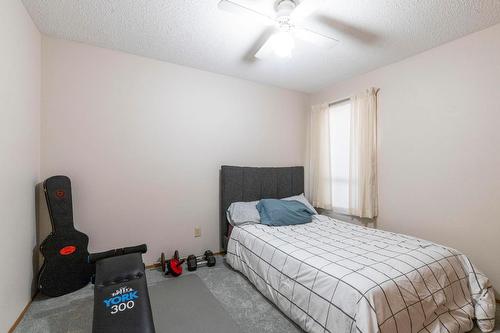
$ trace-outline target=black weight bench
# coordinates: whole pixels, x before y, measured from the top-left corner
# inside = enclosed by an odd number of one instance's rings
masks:
[[[154,333],[156,328],[158,332],[187,333],[203,332],[210,333],[239,333],[239,329],[223,307],[206,287],[198,276],[186,274],[185,277],[168,280],[151,286],[152,293],[150,298],[147,284],[144,265],[141,254],[146,252],[146,245],[114,250],[90,255],[88,260],[95,265],[96,272],[95,276],[93,333],[123,333]]]
[[[138,333],[151,333],[155,332],[144,266],[141,253],[146,253],[146,245],[109,251],[90,255],[88,260],[95,263],[96,272],[94,294],[93,333],[117,333],[121,332]]]

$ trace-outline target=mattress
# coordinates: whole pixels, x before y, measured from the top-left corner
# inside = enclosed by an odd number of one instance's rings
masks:
[[[263,294],[290,318],[308,332],[359,332],[364,333],[387,332],[464,332],[472,330],[474,318],[483,332],[491,331],[494,326],[496,304],[492,287],[486,276],[473,266],[468,258],[457,250],[417,238],[342,222],[322,215],[315,215],[311,223],[295,226],[272,227],[259,224],[243,225],[233,229],[229,240],[226,258],[228,264],[245,275],[255,286]]]

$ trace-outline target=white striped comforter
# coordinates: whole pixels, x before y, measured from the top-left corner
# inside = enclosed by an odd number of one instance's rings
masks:
[[[472,329],[474,317],[483,333],[490,331],[494,328],[495,299],[489,280],[473,266],[467,257],[456,250],[430,242],[399,234],[349,224],[317,214],[311,223],[295,226],[273,227],[257,224],[240,226],[233,229],[228,245],[226,260],[235,269],[243,273],[261,292],[307,332],[359,332],[363,333],[388,332],[465,332]]]

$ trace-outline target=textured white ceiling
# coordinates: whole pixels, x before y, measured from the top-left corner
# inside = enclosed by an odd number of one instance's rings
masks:
[[[388,64],[500,22],[500,0],[327,0],[317,12],[306,21],[308,27],[324,29],[341,40],[332,50],[324,50],[299,42],[291,59],[269,59],[256,61],[249,56],[260,38],[267,28],[261,24],[217,9],[217,0],[22,0],[39,29],[47,35],[81,42],[242,78],[305,92],[314,92],[338,81]],[[257,10],[271,13],[274,0],[233,0]]]

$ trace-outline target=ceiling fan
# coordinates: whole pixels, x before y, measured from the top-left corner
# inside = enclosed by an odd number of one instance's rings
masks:
[[[255,52],[254,57],[262,59],[274,54],[279,57],[290,57],[295,46],[295,38],[308,42],[320,47],[330,47],[340,41],[339,40],[324,33],[318,32],[305,27],[301,24],[303,20],[317,9],[323,0],[282,0],[277,0],[274,7],[275,11],[275,16],[270,16],[238,3],[237,0],[221,0],[218,4],[218,9],[249,17],[259,21],[274,28],[271,33],[260,46],[260,48]]]

